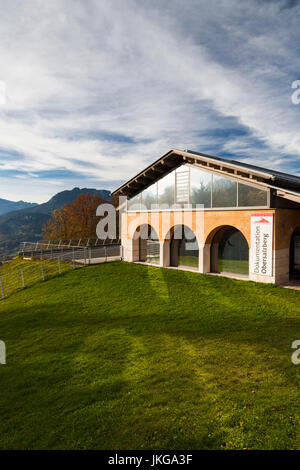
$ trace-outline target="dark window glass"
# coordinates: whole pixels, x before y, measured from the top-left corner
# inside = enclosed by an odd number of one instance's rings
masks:
[[[195,236],[193,232],[187,227],[177,226],[179,230],[175,230],[175,234],[172,240],[170,250],[171,248],[171,265],[176,266],[183,266],[198,269],[199,263],[199,249],[197,241]]]
[[[234,228],[228,228],[223,235],[219,242],[218,251],[218,268],[219,272],[227,272],[245,274],[249,274],[249,249],[248,244],[245,238],[241,232]]]
[[[151,210],[151,208],[154,210],[157,203],[157,184],[155,183],[148,188],[142,192],[142,209],[147,210],[147,209]]]
[[[139,234],[139,261],[143,261],[148,263],[159,264],[160,260],[160,246],[158,237],[156,232],[150,225],[144,224],[140,227]]]
[[[204,171],[193,168],[191,168],[191,178],[190,197],[190,201],[193,207],[196,207],[196,205],[204,205],[204,207],[211,207],[211,200],[212,178],[212,174]]]
[[[239,183],[238,195],[239,203],[238,205],[241,207],[246,207],[253,206],[251,207],[267,206],[268,200],[267,191],[250,186]]]
[[[235,181],[213,174],[213,184],[212,203],[212,207],[237,207],[237,184]]]
[[[147,257],[146,259],[148,263],[159,264],[160,260],[160,245],[158,240],[152,239],[150,239],[146,241],[147,247]]]
[[[138,194],[138,195],[134,197],[127,201],[127,206],[128,210],[134,210],[139,211],[141,206],[141,194]]]
[[[160,180],[158,182],[158,202],[159,206],[163,205],[165,206],[161,208],[166,208],[171,207],[174,203],[174,198],[175,176],[175,172],[171,172],[171,173],[167,175]]]

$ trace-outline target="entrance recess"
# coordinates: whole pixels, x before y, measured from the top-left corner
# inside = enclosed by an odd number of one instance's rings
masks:
[[[249,275],[249,247],[247,241],[241,232],[235,228],[227,225],[219,230],[214,237],[211,247],[211,272],[223,272],[246,275]]]
[[[300,228],[299,228],[295,230],[291,239],[290,248],[290,278],[300,280]]]
[[[187,267],[192,268],[198,270],[199,264],[199,249],[195,234],[194,235],[193,231],[186,226],[175,226],[174,233],[170,245],[170,265],[178,267]]]
[[[160,264],[160,245],[157,233],[150,225],[144,224],[137,231],[139,234],[138,242],[139,244],[139,261],[141,261],[153,264]]]

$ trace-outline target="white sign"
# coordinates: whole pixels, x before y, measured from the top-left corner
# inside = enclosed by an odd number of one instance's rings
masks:
[[[251,239],[250,262],[250,273],[258,275],[272,276],[273,270],[273,214],[269,213],[256,213],[251,215]]]

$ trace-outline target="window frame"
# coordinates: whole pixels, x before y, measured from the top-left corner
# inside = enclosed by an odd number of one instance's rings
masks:
[[[141,210],[128,209],[128,197],[126,203],[126,212],[131,213],[136,213],[140,212],[144,213],[149,212],[169,212],[192,211],[212,211],[245,210],[251,210],[255,209],[259,210],[266,209],[270,209],[271,201],[271,188],[262,186],[257,183],[247,182],[237,176],[234,177],[229,175],[225,175],[222,173],[209,168],[205,169],[196,165],[186,163],[181,166],[192,168],[212,174],[211,183],[211,207],[201,208],[193,208],[190,203],[191,183],[191,176],[189,170],[189,200],[186,206],[188,207],[181,208],[161,209],[158,207],[155,209],[139,209]],[[237,206],[212,207],[213,190],[214,180],[213,176],[214,174],[228,179],[237,183]],[[267,205],[257,206],[238,206],[239,198],[239,184],[263,190],[267,193]],[[176,189],[176,178],[175,174],[178,168],[172,170],[164,176],[174,173],[174,205],[175,207]],[[156,184],[157,206],[158,206],[158,180],[148,186]],[[141,194],[140,200],[142,205],[142,192],[148,188],[147,186],[145,189],[136,195]]]

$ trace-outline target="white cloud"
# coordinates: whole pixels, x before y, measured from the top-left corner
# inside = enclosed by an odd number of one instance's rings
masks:
[[[35,196],[40,200],[53,194],[53,186],[49,183],[47,192],[43,181],[36,177],[40,171],[63,169],[84,174],[90,181],[109,182],[126,179],[172,147],[209,151],[213,154],[227,152],[271,166],[287,170],[300,157],[299,108],[290,104],[291,85],[300,64],[292,46],[299,33],[294,11],[281,8],[281,3],[266,3],[262,9],[257,2],[246,4],[233,0],[208,2],[195,0],[191,2],[177,1],[170,2],[121,0],[97,1],[53,0],[49,2],[34,0],[11,3],[5,0],[0,23],[3,40],[0,45],[1,80],[7,83],[7,103],[0,108],[0,148],[23,155],[0,161],[1,169],[28,172],[28,184],[35,180]],[[249,129],[249,136],[214,138],[214,127],[226,129],[233,126]],[[3,182],[1,196],[8,194],[8,182]],[[67,180],[62,179],[54,184],[64,189]]]

